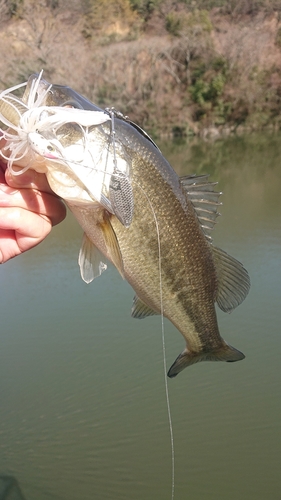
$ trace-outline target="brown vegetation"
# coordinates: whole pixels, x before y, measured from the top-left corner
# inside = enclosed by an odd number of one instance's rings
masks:
[[[197,2],[165,0],[69,0],[0,0],[0,40],[2,56],[0,63],[0,87],[5,88],[26,80],[31,73],[38,72],[43,68],[45,78],[52,82],[69,85],[102,107],[114,106],[154,135],[183,135],[234,130],[238,127],[257,129],[267,126],[280,127],[281,85],[281,1],[248,0],[239,2],[219,0],[202,0]]]

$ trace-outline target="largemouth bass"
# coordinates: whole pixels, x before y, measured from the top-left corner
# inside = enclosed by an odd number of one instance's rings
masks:
[[[132,310],[133,317],[141,319],[154,314],[162,314],[172,322],[185,338],[186,346],[168,371],[168,377],[174,377],[186,367],[201,361],[225,361],[232,362],[244,359],[244,354],[225,342],[219,332],[215,308],[215,302],[224,311],[231,311],[245,299],[250,287],[249,276],[242,264],[212,244],[210,233],[215,223],[220,194],[214,190],[215,184],[208,182],[207,176],[187,176],[180,179],[156,146],[140,128],[119,116],[114,115],[114,130],[112,126],[113,114],[97,118],[97,123],[87,129],[87,141],[93,163],[98,156],[100,161],[91,166],[91,162],[73,161],[71,155],[75,155],[75,144],[80,147],[79,156],[84,139],[81,135],[81,128],[70,121],[56,130],[36,132],[28,139],[31,150],[42,160],[50,186],[56,194],[64,199],[85,233],[79,257],[80,268],[83,279],[88,282],[105,270],[104,257],[116,266],[122,277],[128,281],[136,293]],[[103,203],[93,195],[91,184],[91,170],[103,172],[111,179],[117,168],[124,174],[131,189],[129,195],[124,194],[125,202],[133,207],[128,220],[123,219],[111,202],[108,182],[105,190]],[[49,84],[41,79],[37,86],[37,91],[42,97],[39,106],[72,106],[78,110],[104,112],[71,89]],[[31,90],[28,85],[22,100],[26,106]],[[35,169],[37,164],[25,162],[23,158],[16,162]],[[7,119],[8,113],[1,106],[0,94],[0,111]],[[107,171],[107,161],[113,167]]]

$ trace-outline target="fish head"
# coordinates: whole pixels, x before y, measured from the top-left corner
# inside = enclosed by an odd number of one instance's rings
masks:
[[[74,108],[95,111],[105,111],[100,108],[71,88],[63,85],[50,84],[49,82],[42,78],[41,74],[33,74],[29,77],[23,97],[23,102],[27,103],[34,87],[36,87],[36,93],[40,96],[41,105],[50,106],[72,107]]]
[[[79,185],[79,197],[84,189],[86,199],[99,203],[108,211],[114,214],[125,227],[130,227],[133,215],[133,193],[130,174],[132,159],[126,148],[126,134],[120,134],[117,124],[124,122],[121,118],[111,110],[107,111],[101,109],[67,86],[53,85],[43,79],[41,74],[32,75],[26,83],[24,93],[21,100],[23,107],[18,110],[15,106],[17,124],[13,126],[13,130],[9,136],[9,149],[11,153],[8,166],[13,173],[12,167],[13,163],[24,162],[24,168],[30,168],[37,169],[37,162],[46,169],[48,179],[52,181],[52,187],[55,192],[66,200],[77,200],[77,196],[73,192],[73,180]]]

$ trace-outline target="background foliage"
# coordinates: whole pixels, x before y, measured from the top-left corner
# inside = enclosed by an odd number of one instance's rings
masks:
[[[280,126],[281,82],[281,0],[49,0],[0,0],[0,42],[4,56],[0,61],[0,87],[5,88],[26,80],[30,74],[44,69],[45,78],[54,83],[67,84],[102,106],[115,106],[154,135],[166,135],[185,136],[191,134],[214,135],[240,129],[249,130]]]

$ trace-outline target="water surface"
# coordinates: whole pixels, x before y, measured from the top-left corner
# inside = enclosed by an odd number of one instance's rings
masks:
[[[160,317],[153,317],[140,321],[130,318],[133,291],[112,266],[89,286],[81,281],[77,261],[82,232],[70,214],[66,221],[55,229],[45,242],[35,249],[1,267],[0,402],[0,474],[16,477],[26,500],[93,500],[167,500],[171,498],[171,451],[165,393]],[[257,135],[209,143],[171,144],[163,146],[163,151],[180,175],[209,173],[211,180],[219,182],[217,189],[223,191],[221,216],[214,234],[214,243],[244,263],[251,276],[252,288],[247,300],[230,315],[217,311],[221,334],[231,344],[246,354],[246,359],[238,363],[202,363],[186,369],[176,378],[168,381],[175,440],[176,474],[175,500],[251,500],[280,500],[281,419],[280,384],[281,319],[280,304],[281,280],[280,250],[281,238],[280,218],[281,210],[281,136]],[[185,345],[182,336],[169,322],[165,321],[167,363],[169,367]]]

